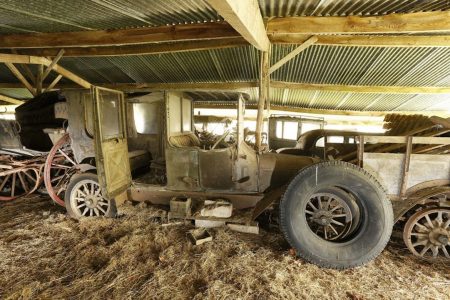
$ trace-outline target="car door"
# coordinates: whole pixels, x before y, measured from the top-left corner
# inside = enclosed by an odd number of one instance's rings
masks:
[[[99,181],[104,195],[109,198],[115,197],[125,191],[131,184],[131,175],[128,154],[128,150],[126,132],[126,124],[124,96],[122,92],[98,87],[93,87],[91,91],[94,105],[94,134],[96,157],[96,164]]]

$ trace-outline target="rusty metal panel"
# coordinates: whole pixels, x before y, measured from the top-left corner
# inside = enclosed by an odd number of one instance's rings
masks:
[[[233,178],[232,174],[233,170],[233,161],[231,151],[228,147],[227,149],[207,150],[199,150],[199,164],[200,182],[203,189],[221,190],[230,189],[232,188],[234,184],[232,180]]]
[[[200,190],[199,177],[199,161],[197,149],[187,148],[173,148],[167,145],[165,155],[166,153],[167,187],[169,190],[182,190],[191,191]]]

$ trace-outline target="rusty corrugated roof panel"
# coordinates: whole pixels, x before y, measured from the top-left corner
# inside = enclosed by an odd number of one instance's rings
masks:
[[[211,22],[223,20],[204,0],[155,0],[151,1],[145,0],[72,0],[44,1],[2,0],[0,4],[0,27],[4,33],[18,33],[30,30],[40,32],[57,32],[110,29],[177,24]]]
[[[425,1],[421,0],[305,0],[301,1],[283,0],[258,0],[262,13],[264,17],[306,16],[335,16],[358,15],[380,15],[392,13],[405,13],[425,11],[446,10],[450,10],[450,2],[446,0]]]
[[[111,29],[135,27],[204,22],[214,22],[222,19],[212,7],[204,0],[63,0],[56,1],[46,0],[36,0],[32,1],[16,0],[2,0],[0,4],[0,33],[17,33],[29,30],[43,32],[57,32],[102,29]],[[305,0],[298,1],[285,0],[258,0],[263,17],[300,16],[327,16],[364,15],[381,15],[391,13],[406,13],[422,11],[449,10],[450,4],[448,0],[436,0],[432,1],[414,0]]]
[[[349,47],[333,46],[321,46],[317,45],[310,47],[285,64],[272,75],[273,80],[293,82],[337,84],[344,85],[378,85],[427,86],[436,84],[450,75],[450,48],[400,48]],[[297,45],[273,45],[272,64],[294,49]]]

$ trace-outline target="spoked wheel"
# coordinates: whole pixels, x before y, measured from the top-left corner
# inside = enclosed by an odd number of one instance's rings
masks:
[[[44,170],[44,181],[46,189],[50,197],[59,205],[64,206],[64,194],[71,177],[77,172],[78,168],[77,169],[78,164],[73,154],[70,144],[70,139],[69,134],[65,134],[52,148],[49,153],[46,160]]]
[[[341,189],[337,188],[328,188],[312,195],[306,205],[305,212],[308,223],[309,226],[314,233],[323,239],[332,241],[345,238],[357,225],[360,219],[358,206],[352,196]]]
[[[403,235],[404,241],[410,251],[415,255],[424,258],[430,258],[434,259],[439,258],[443,258],[450,259],[450,208],[441,208],[429,208],[417,212],[409,218],[405,225]]]
[[[70,216],[77,219],[84,217],[97,217],[101,216],[112,217],[116,216],[116,208],[115,201],[104,198],[102,195],[101,189],[98,180],[97,175],[89,173],[75,175],[71,180],[65,193],[65,198],[66,208]]]
[[[0,167],[0,201],[8,201],[13,200],[26,195],[30,194],[36,190],[39,186],[41,182],[40,179],[40,173],[38,169],[29,167],[30,168],[25,167],[13,169],[3,168]]]
[[[346,162],[338,161],[330,161],[312,165],[301,170],[289,184],[280,202],[280,225],[283,233],[290,245],[296,250],[296,254],[306,260],[322,267],[341,269],[355,267],[366,263],[379,255],[389,240],[393,225],[393,210],[385,192],[377,180],[364,170]]]

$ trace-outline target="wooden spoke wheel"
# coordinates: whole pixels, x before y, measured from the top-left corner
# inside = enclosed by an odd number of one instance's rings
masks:
[[[69,134],[65,134],[51,149],[47,157],[44,168],[44,181],[46,189],[51,199],[61,206],[65,206],[64,195],[71,177],[78,171],[78,165],[71,149]]]
[[[438,207],[420,210],[409,218],[405,225],[403,235],[404,241],[409,250],[415,255],[424,258],[432,259],[441,258],[450,259],[450,208]]]
[[[35,191],[39,186],[41,182],[40,173],[38,169],[32,167],[8,168],[5,166],[0,166],[0,201],[8,201],[16,199],[20,197],[25,196]]]

